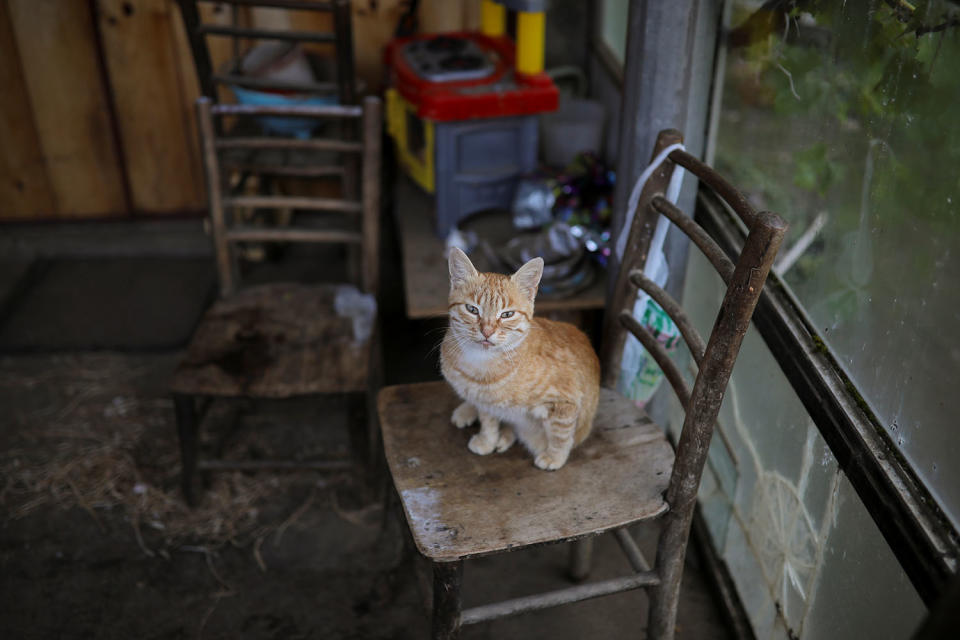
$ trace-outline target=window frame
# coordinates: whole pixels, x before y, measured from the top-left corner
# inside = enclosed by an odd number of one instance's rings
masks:
[[[624,74],[626,63],[618,60],[615,52],[604,37],[604,8],[607,0],[599,0],[595,3],[594,18],[594,26],[591,41],[591,47],[599,60],[621,88],[624,83]],[[623,18],[628,24],[629,12],[629,4],[627,14]]]
[[[754,313],[753,323],[793,388],[848,479],[919,595],[929,608],[942,594],[957,571],[960,554],[960,536],[911,466],[892,442],[852,381],[843,371],[799,303],[775,274],[771,272]],[[743,246],[744,231],[727,208],[708,188],[700,187],[694,217],[729,256]]]

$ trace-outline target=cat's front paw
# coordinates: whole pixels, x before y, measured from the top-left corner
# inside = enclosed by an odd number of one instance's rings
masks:
[[[545,470],[556,470],[561,468],[566,462],[569,454],[564,455],[559,453],[548,451],[539,454],[535,457],[534,464],[539,468]]]
[[[505,452],[516,442],[516,435],[513,429],[502,425],[495,449],[499,453]]]
[[[466,402],[462,402],[453,412],[451,418],[451,422],[458,428],[463,428],[471,424],[477,420],[478,416],[478,411],[474,406]]]
[[[498,441],[494,438],[486,439],[481,432],[472,436],[468,444],[469,450],[478,455],[487,455],[493,452]]]

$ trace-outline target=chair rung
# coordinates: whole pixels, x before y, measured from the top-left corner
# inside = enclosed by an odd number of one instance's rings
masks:
[[[262,105],[226,103],[210,105],[210,110],[213,115],[222,116],[245,115],[265,115],[319,117],[361,118],[363,114],[363,108],[355,105]]]
[[[283,196],[236,196],[222,199],[224,207],[277,208],[284,208],[306,210],[331,211],[337,211],[349,213],[355,213],[363,211],[361,202],[338,199],[305,197]]]
[[[226,233],[227,240],[231,242],[303,242],[326,243],[351,243],[358,244],[362,243],[362,235],[358,232],[335,230],[305,229],[274,229],[249,227],[228,229]]]
[[[639,573],[643,572],[650,571],[650,564],[643,555],[632,536],[626,528],[614,529],[614,534],[623,551],[634,570]]]
[[[334,165],[322,166],[313,165],[309,166],[289,166],[266,164],[242,163],[233,164],[224,162],[225,169],[262,175],[297,177],[338,177],[343,176],[345,172],[343,167]]]
[[[222,149],[242,148],[259,149],[273,148],[284,149],[304,149],[334,151],[360,152],[364,149],[362,143],[349,141],[329,139],[303,139],[259,137],[255,138],[238,137],[234,138],[225,138],[217,139],[215,143],[216,147]]]
[[[331,32],[287,31],[238,27],[223,25],[206,24],[198,27],[198,32],[202,34],[233,37],[242,38],[284,40],[303,42],[332,43],[336,41],[336,35]]]
[[[237,461],[221,460],[199,460],[196,467],[200,470],[218,471],[225,470],[258,471],[265,470],[283,470],[308,469],[322,471],[330,471],[349,470],[356,466],[354,462],[346,459],[340,460],[323,460],[311,461],[277,460]]]
[[[659,577],[653,572],[642,572],[634,575],[571,587],[546,593],[523,597],[466,609],[461,613],[461,625],[467,625],[518,614],[571,603],[644,587],[659,585]]]
[[[246,6],[312,10],[317,11],[333,11],[334,7],[332,2],[309,2],[302,0],[197,0],[201,2],[215,3],[213,2]]]
[[[335,94],[337,90],[337,85],[333,83],[297,82],[287,82],[258,77],[229,74],[225,75],[218,74],[211,76],[216,83],[259,89],[288,90],[315,93]]]

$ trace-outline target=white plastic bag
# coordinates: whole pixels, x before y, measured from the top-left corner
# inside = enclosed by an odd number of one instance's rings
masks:
[[[376,298],[371,294],[363,294],[354,286],[345,285],[337,288],[334,301],[334,309],[339,316],[352,318],[354,339],[358,342],[364,342],[370,338],[377,309]]]
[[[628,333],[625,342],[617,386],[620,393],[642,407],[647,403],[662,382],[663,373],[653,358],[633,335]],[[641,291],[634,305],[633,316],[642,325],[671,353],[680,345],[679,330],[663,309],[645,293]],[[669,270],[663,251],[663,246],[670,223],[666,217],[661,215],[657,222],[643,273],[659,286],[664,287],[669,277]],[[622,261],[626,241],[643,186],[652,174],[673,150],[685,148],[680,143],[665,148],[644,171],[635,184],[628,202],[628,214],[616,245],[617,258]],[[672,175],[666,196],[673,204],[677,201],[684,171],[678,166]]]

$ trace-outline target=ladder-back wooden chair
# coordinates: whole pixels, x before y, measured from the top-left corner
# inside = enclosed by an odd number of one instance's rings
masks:
[[[379,442],[372,405],[378,359],[375,317],[372,335],[363,341],[355,339],[352,318],[333,309],[338,284],[307,285],[290,283],[271,283],[240,289],[236,247],[241,242],[334,243],[359,248],[358,283],[361,292],[376,295],[378,288],[378,258],[382,105],[378,98],[368,97],[361,106],[278,107],[213,104],[208,98],[199,98],[197,107],[208,190],[211,225],[221,296],[203,316],[171,383],[181,448],[183,492],[189,503],[195,502],[194,483],[196,470],[279,468],[301,465],[316,469],[341,469],[352,465],[346,460],[300,462],[268,461],[232,462],[198,459],[199,407],[209,404],[198,399],[233,398],[278,398],[329,393],[370,393],[367,441],[371,462]],[[235,196],[228,190],[219,155],[234,148],[277,148],[291,147],[319,150],[333,149],[361,157],[362,177],[361,199],[278,196]],[[227,117],[257,117],[261,116],[311,118],[326,121],[353,120],[362,133],[357,140],[325,139],[246,138],[219,134],[213,119]],[[283,208],[311,216],[306,224],[280,228],[243,226],[232,213],[239,207]],[[305,166],[302,174],[309,176],[324,167]]]
[[[526,453],[517,449],[479,458],[467,450],[469,434],[450,425],[450,414],[460,401],[445,382],[387,387],[379,393],[378,407],[387,462],[416,546],[433,566],[433,638],[455,638],[462,626],[643,587],[650,593],[649,638],[672,638],[685,553],[699,485],[713,429],[727,382],[758,298],[787,226],[776,214],[754,212],[743,197],[711,169],[686,152],[674,150],[643,190],[622,266],[604,334],[605,370],[618,372],[625,330],[633,333],[661,365],[687,412],[675,454],[663,431],[629,401],[608,388],[602,388],[593,434],[573,452],[566,465],[555,473],[536,469]],[[604,532],[614,532],[633,571],[621,577],[461,610],[460,589],[464,560],[550,542],[580,541]],[[728,286],[709,340],[705,343],[694,331],[676,301],[644,276],[640,267],[657,214],[670,218],[707,256]],[[696,223],[662,196],[675,163],[685,167],[726,200],[750,230],[744,245],[734,264]],[[677,367],[656,340],[630,314],[638,287],[642,288],[674,318],[700,370],[690,392]],[[660,518],[661,522],[655,565],[648,567],[626,525]],[[676,131],[661,132],[655,154],[681,138]],[[575,546],[573,573],[585,578],[584,554]]]
[[[311,0],[178,0],[186,32],[191,48],[202,95],[217,101],[217,86],[236,86],[253,89],[308,92],[315,94],[337,94],[341,104],[353,104],[357,98],[355,80],[350,0],[315,1]],[[241,41],[247,43],[259,40],[272,40],[301,43],[328,43],[334,46],[336,66],[336,82],[294,82],[247,76],[239,73],[239,60],[236,56],[225,69],[215,69],[207,37],[229,38],[233,41],[235,50],[239,53]],[[203,23],[198,6],[202,4],[249,8],[268,8],[293,11],[306,11],[333,14],[333,31],[321,31],[270,29],[233,25]]]
[[[343,105],[357,104],[358,95],[354,61],[351,0],[177,0],[192,53],[201,94],[216,103],[219,98],[218,87],[237,87],[251,91],[282,92],[287,96],[324,97]],[[263,181],[255,187],[267,192],[274,190],[276,181],[292,176],[303,176],[303,167],[314,166],[312,177],[337,179],[343,196],[356,197],[359,180],[359,164],[348,155],[331,163],[327,158],[340,155],[334,150],[311,152],[302,148],[259,148],[233,149],[221,157],[221,169],[234,171],[233,183],[242,187],[251,175],[257,175]],[[241,61],[255,43],[282,42],[311,46],[332,46],[335,80],[307,81],[270,78],[246,75],[241,72]],[[283,13],[289,22],[296,22],[298,18],[331,14],[330,28],[323,30],[268,28],[236,25],[237,10],[251,11],[257,7]],[[234,24],[221,24],[203,20],[202,5],[228,5],[234,18]],[[230,41],[232,57],[217,69],[210,43],[211,38]],[[338,137],[349,139],[356,135],[351,121],[346,119],[335,123]],[[243,135],[265,135],[253,120],[240,122]],[[312,54],[309,58],[315,76],[319,73],[318,57]]]

